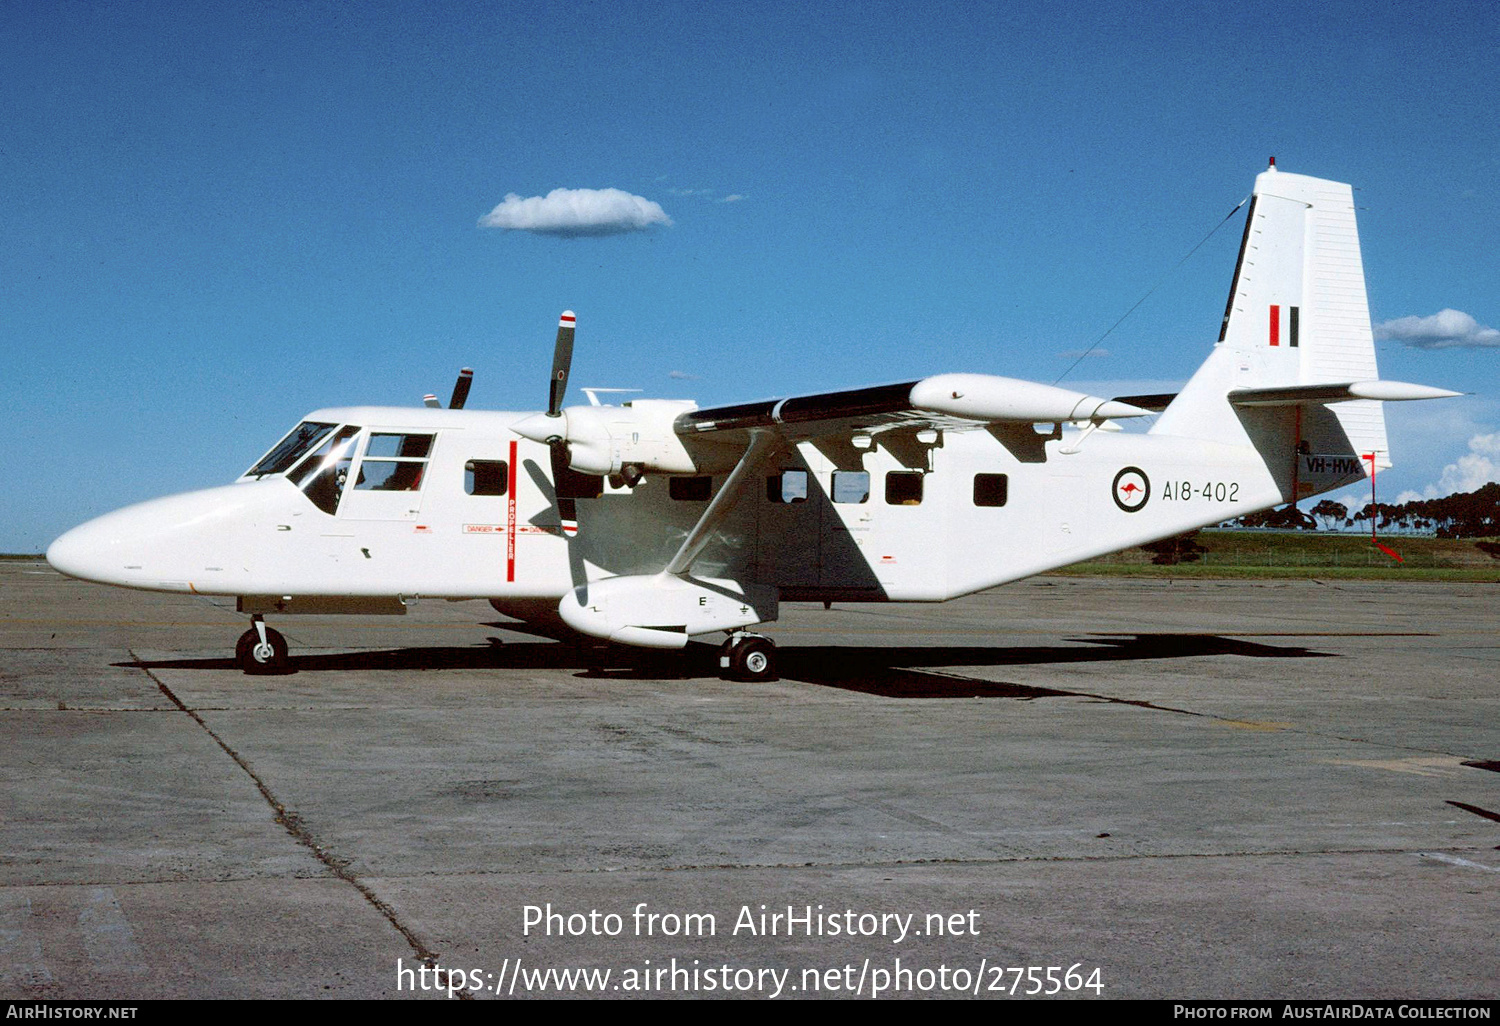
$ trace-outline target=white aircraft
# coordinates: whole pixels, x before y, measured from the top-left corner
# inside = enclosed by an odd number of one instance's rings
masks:
[[[264,617],[305,613],[403,613],[414,599],[489,600],[496,610],[526,621],[560,620],[584,636],[645,648],[681,649],[692,636],[727,633],[719,662],[728,677],[767,680],[775,675],[775,644],[746,628],[776,620],[781,601],[942,601],[1340,487],[1390,465],[1382,401],[1438,398],[1460,393],[1378,378],[1350,185],[1276,171],[1274,162],[1257,180],[1218,342],[1180,394],[1107,399],[1038,383],[976,373],[949,373],[896,384],[704,409],[689,401],[642,399],[604,406],[589,389],[590,404],[563,408],[575,329],[571,311],[560,320],[548,408],[544,413],[468,411],[469,370],[462,373],[448,408],[349,407],[315,410],[233,484],[149,501],[95,519],[60,536],[46,553],[53,568],[76,578],[139,589],[234,597],[252,622],[236,649],[246,673],[279,672],[288,666],[287,642]],[[1115,421],[1160,413],[1148,432],[1124,432]]]

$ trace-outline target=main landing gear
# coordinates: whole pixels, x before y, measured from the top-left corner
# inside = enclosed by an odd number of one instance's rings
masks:
[[[731,634],[720,650],[719,665],[722,673],[726,678],[743,681],[760,682],[776,680],[776,645],[770,638],[749,632],[737,631]]]
[[[241,636],[236,647],[236,659],[246,674],[263,675],[285,673],[288,667],[288,645],[283,635],[265,625],[263,617],[258,614],[252,617],[252,627]]]

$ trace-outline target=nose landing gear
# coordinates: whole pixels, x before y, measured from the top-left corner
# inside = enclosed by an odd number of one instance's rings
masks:
[[[288,645],[282,634],[266,626],[262,616],[256,614],[252,619],[252,627],[239,638],[236,648],[236,659],[246,674],[263,675],[285,673],[288,667]]]
[[[776,681],[776,645],[770,638],[749,632],[735,631],[720,649],[719,665],[723,676],[729,679],[754,682]]]

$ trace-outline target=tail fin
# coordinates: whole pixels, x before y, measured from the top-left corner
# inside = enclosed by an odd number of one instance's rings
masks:
[[[1257,177],[1219,338],[1213,353],[1162,414],[1152,433],[1198,437],[1233,444],[1252,444],[1268,458],[1291,463],[1294,452],[1362,455],[1376,452],[1378,466],[1390,466],[1383,410],[1379,401],[1359,400],[1319,406],[1317,399],[1289,400],[1274,405],[1259,401],[1253,411],[1232,399],[1231,392],[1377,381],[1378,376],[1351,185],[1277,171],[1274,164]]]

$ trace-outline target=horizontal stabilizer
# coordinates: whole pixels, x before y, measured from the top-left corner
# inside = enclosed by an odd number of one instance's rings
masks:
[[[1353,382],[1298,385],[1230,390],[1228,400],[1235,406],[1263,407],[1331,403],[1359,400],[1404,401],[1454,397],[1463,393],[1428,386],[1397,381],[1370,380]]]

